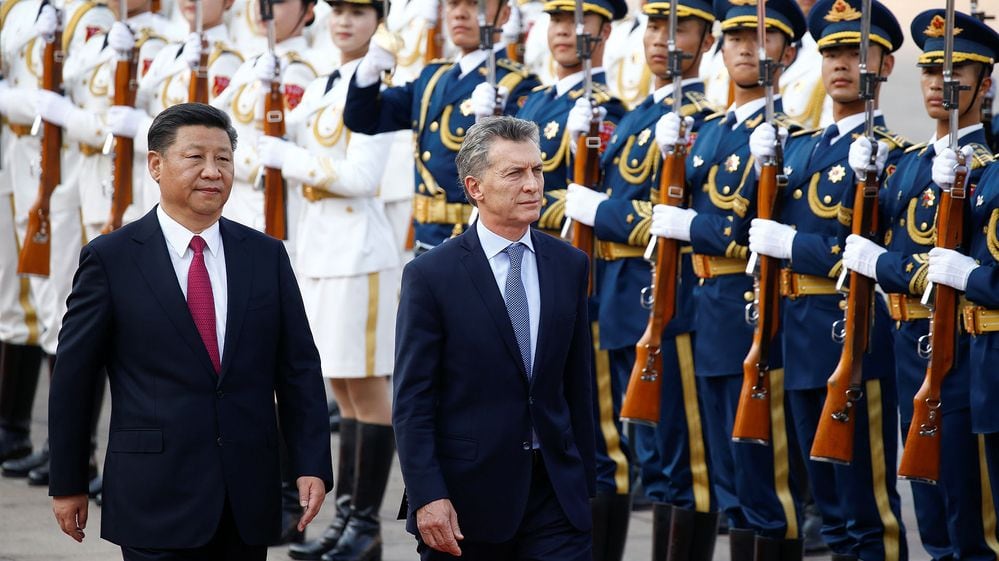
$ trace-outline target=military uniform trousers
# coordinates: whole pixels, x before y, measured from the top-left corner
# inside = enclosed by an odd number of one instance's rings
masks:
[[[600,330],[598,322],[592,321],[592,337],[594,350],[592,388],[596,445],[595,449],[596,465],[597,494],[617,494],[626,495],[630,493],[630,478],[629,465],[634,457],[620,419],[620,413],[623,396],[627,388],[628,378],[622,376],[612,368],[611,352],[600,347]],[[598,296],[591,296],[589,306],[591,317],[597,317]],[[599,276],[604,261],[594,260],[596,272]]]

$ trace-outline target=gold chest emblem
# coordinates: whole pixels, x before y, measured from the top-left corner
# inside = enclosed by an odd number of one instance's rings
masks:
[[[741,162],[740,157],[736,154],[732,154],[727,157],[724,163],[726,172],[733,173],[739,169]]]
[[[846,170],[843,166],[838,164],[830,169],[827,175],[828,180],[832,183],[836,184],[843,180],[846,174]]]
[[[693,165],[695,168],[700,167],[704,164],[704,159],[699,156],[695,155],[693,158]]]
[[[644,146],[648,141],[651,135],[651,129],[645,128],[637,137],[637,142],[638,146]]]
[[[559,123],[555,121],[551,121],[545,125],[544,130],[544,137],[549,140],[551,140],[555,138],[559,131]]]
[[[471,116],[473,113],[473,108],[472,101],[470,98],[463,101],[459,107],[460,111],[463,116]]]

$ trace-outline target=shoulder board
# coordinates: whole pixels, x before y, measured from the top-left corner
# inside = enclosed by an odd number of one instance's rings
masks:
[[[523,78],[527,78],[530,74],[529,70],[524,65],[505,58],[498,58],[496,61],[497,66],[518,74]]]
[[[433,59],[428,63],[425,66],[437,65],[450,63],[453,62],[449,59],[445,58],[435,58],[437,59]]]
[[[970,144],[973,147],[971,169],[976,169],[984,167],[988,165],[994,161],[994,156],[988,147],[984,145],[976,143]]]
[[[0,27],[2,27],[10,11],[19,0],[5,0],[0,6]]]
[[[531,91],[531,93],[548,90],[546,89],[550,88],[555,86],[551,86],[542,84],[533,88]]]
[[[795,132],[791,134],[791,137],[816,136],[820,136],[824,129],[804,129]]]
[[[712,115],[716,113],[717,109],[713,106],[705,95],[699,91],[688,91],[684,93],[684,98],[695,108],[696,112],[710,112]]]
[[[107,9],[106,5],[99,4],[91,0],[86,0],[77,6],[63,27],[62,46],[64,51],[68,50],[71,43],[77,27],[83,16],[93,8],[100,7]]]
[[[889,150],[902,149],[908,148],[911,144],[907,139],[900,135],[893,133],[885,127],[879,125],[874,127],[874,131],[878,139],[886,142],[889,146]]]
[[[318,74],[313,66],[296,52],[290,51],[286,55],[290,63],[295,64],[300,64],[304,65],[310,69],[314,75],[318,76]]]
[[[794,120],[784,113],[782,112],[775,113],[775,120],[779,126],[786,128],[792,134],[804,129],[803,125]]]
[[[709,115],[705,118],[705,122],[713,120],[724,117],[727,113],[724,111],[719,111]]]
[[[209,58],[208,62],[209,66],[224,54],[228,54],[237,57],[242,62],[246,59],[238,52],[228,48],[221,42],[216,42],[214,46],[213,51]]]
[[[903,151],[906,154],[925,148],[928,144],[926,141],[921,143],[910,146]]]
[[[167,38],[155,33],[148,29],[144,29],[140,31],[135,43],[136,48],[141,48],[147,41],[161,41],[167,44],[168,40]]]

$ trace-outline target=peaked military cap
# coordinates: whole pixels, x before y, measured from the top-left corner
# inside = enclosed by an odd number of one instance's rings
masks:
[[[326,0],[330,5],[344,4],[362,6],[370,6],[376,10],[380,18],[385,17],[385,0]]]
[[[795,0],[766,0],[766,25],[768,29],[774,29],[782,32],[787,35],[793,40],[799,40],[807,30],[805,16]],[[721,22],[721,28],[722,32],[742,29],[757,29],[757,0],[714,0],[713,9],[715,15]]]
[[[677,5],[677,13],[678,17],[696,17],[704,20],[709,23],[714,22],[715,18],[710,2],[703,0],[678,0]],[[652,0],[645,3],[642,9],[643,13],[651,17],[669,17],[671,3],[667,0]]]
[[[999,33],[972,16],[959,12],[955,12],[953,61],[957,63],[962,62],[979,62],[990,65],[994,64],[999,54]],[[931,9],[917,15],[911,25],[911,34],[918,47],[924,51],[918,60],[918,66],[935,66],[944,64],[945,44],[946,14],[944,9]]]
[[[861,36],[862,0],[821,0],[813,6],[808,18],[808,29],[820,49],[842,45],[860,45]],[[878,44],[892,52],[897,51],[904,41],[904,35],[899,23],[890,10],[877,0],[872,0],[870,40],[873,44]]]
[[[583,3],[583,12],[600,15],[611,21],[622,19],[628,13],[628,7],[625,0],[585,0]],[[543,10],[548,13],[557,12],[575,12],[575,0],[549,0],[544,3]]]

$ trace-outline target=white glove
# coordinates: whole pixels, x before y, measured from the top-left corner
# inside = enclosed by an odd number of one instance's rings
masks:
[[[680,142],[686,144],[689,140],[694,121],[692,117],[685,117],[681,120],[684,126],[684,136],[680,138],[681,117],[674,112],[670,112],[660,117],[656,124],[655,133],[655,140],[659,147],[661,152],[665,153],[671,150]]]
[[[576,100],[575,104],[568,114],[566,125],[566,129],[569,133],[571,142],[569,144],[571,153],[575,154],[579,137],[580,135],[589,133],[590,124],[593,117],[593,111],[589,100],[583,97],[581,97]],[[602,122],[606,116],[607,112],[606,108],[598,106],[596,110],[598,118]]]
[[[858,178],[864,178],[866,174],[866,170],[870,160],[872,148],[869,141],[866,137],[860,136],[850,146],[848,161],[851,168]],[[888,147],[886,143],[878,140],[878,152],[876,160],[877,174],[879,175],[883,172],[888,156]]]
[[[37,18],[34,24],[34,28],[37,34],[43,38],[46,42],[50,42],[54,40],[54,36],[58,26],[58,19],[56,9],[50,4],[45,4],[41,9]]]
[[[500,109],[504,109],[509,90],[503,86],[498,87],[499,93],[498,97],[495,89],[485,81],[476,86],[470,98],[473,111],[477,121],[493,115],[498,104]]]
[[[38,99],[37,111],[43,120],[63,128],[68,119],[78,108],[67,98],[57,93],[47,90],[42,89],[37,91]]]
[[[355,79],[358,86],[363,88],[368,87],[380,81],[382,72],[391,70],[395,65],[395,55],[379,45],[372,39],[367,52],[355,71]]]
[[[876,270],[878,258],[887,251],[885,248],[859,235],[851,234],[847,238],[842,260],[845,267],[849,270],[856,272],[877,281]]]
[[[935,247],[929,251],[927,279],[933,283],[949,286],[961,291],[965,291],[970,274],[979,267],[978,263],[972,258],[954,250]]]
[[[752,220],[749,232],[749,251],[780,259],[790,259],[792,255],[793,240],[797,232],[790,226],[771,220],[757,218]]]
[[[276,76],[280,77],[281,68],[279,59],[272,53],[268,51],[263,53],[256,62],[253,68],[255,73],[256,79],[264,85],[269,86]]]
[[[684,241],[690,241],[690,236],[691,225],[697,214],[696,210],[660,204],[654,207],[650,229],[652,235]]]
[[[307,159],[311,156],[308,151],[287,140],[267,135],[260,135],[257,140],[256,147],[259,164],[263,167],[275,169],[282,169],[284,176],[288,179],[303,182],[308,181],[309,177],[297,177],[289,172],[290,165],[286,167],[286,163]]]
[[[17,124],[29,124],[33,122],[37,114],[37,105],[38,97],[35,90],[28,90],[24,88],[12,88],[6,80],[0,80],[0,113],[10,121]]]
[[[601,203],[609,198],[605,193],[593,190],[581,185],[574,183],[570,183],[567,189],[565,201],[565,215],[570,218],[588,226],[593,226],[598,208]]]
[[[520,9],[516,3],[517,0],[509,0],[510,11],[510,15],[507,21],[501,28],[502,33],[501,36],[503,41],[507,44],[518,44],[522,28],[522,21]]]
[[[942,188],[948,190],[952,187],[956,177],[955,168],[958,164],[958,160],[955,152],[949,148],[945,148],[934,158],[932,169],[932,178],[933,182]],[[974,151],[971,146],[965,146],[960,149],[966,163]]]
[[[113,106],[108,109],[108,128],[113,135],[128,138],[135,138],[140,124],[145,117],[145,113],[141,110],[126,106]]]
[[[776,156],[775,142],[779,134],[782,148],[785,146],[788,135],[788,130],[782,127],[775,130],[773,126],[769,123],[762,123],[754,129],[749,141],[750,151],[754,158],[754,167],[757,173],[761,172],[763,160],[772,158]]]
[[[423,19],[426,23],[426,27],[429,28],[435,26],[440,14],[440,0],[415,0],[414,5],[416,17]]]
[[[116,51],[120,53],[130,53],[135,45],[135,39],[133,33],[126,23],[117,20],[111,27],[107,37],[109,46]]]
[[[200,35],[196,33],[190,33],[186,39],[183,47],[182,56],[183,59],[192,70],[197,68],[200,62],[202,47],[202,43]]]

